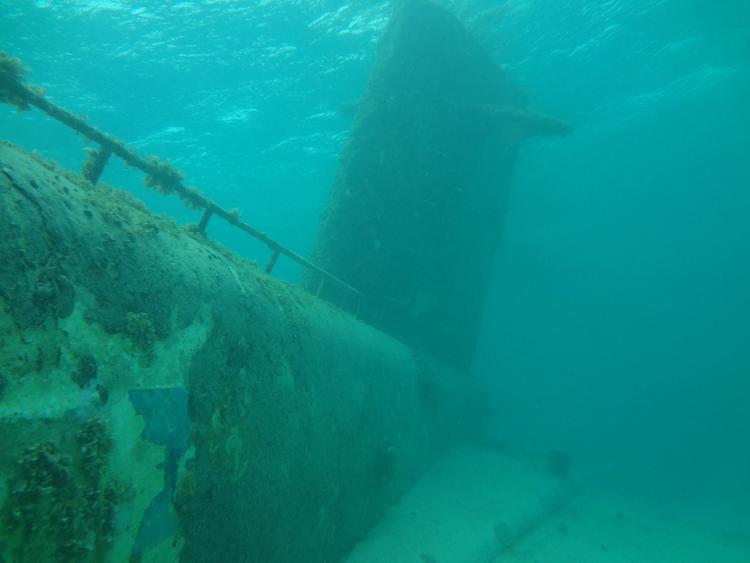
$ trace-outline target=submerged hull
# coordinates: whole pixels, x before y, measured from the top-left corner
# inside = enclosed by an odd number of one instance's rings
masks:
[[[389,336],[287,284],[274,279],[201,236],[153,215],[126,194],[86,180],[4,143],[0,149],[0,470],[0,559],[32,561],[333,561],[342,557],[440,452],[476,427],[479,391],[470,378],[416,353]]]

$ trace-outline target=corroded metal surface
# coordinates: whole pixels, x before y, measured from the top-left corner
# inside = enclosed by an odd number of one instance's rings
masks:
[[[342,557],[439,452],[475,427],[479,392],[464,376],[412,351],[391,338],[298,289],[267,276],[256,265],[240,259],[192,231],[155,216],[128,195],[101,184],[96,187],[74,174],[7,144],[0,144],[0,399],[0,552],[9,561],[332,561]]]

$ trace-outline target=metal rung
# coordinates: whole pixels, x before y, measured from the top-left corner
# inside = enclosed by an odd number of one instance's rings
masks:
[[[213,208],[209,206],[209,207],[205,208],[197,227],[198,233],[205,234],[206,229],[207,225],[213,214]]]
[[[112,151],[107,148],[101,147],[98,149],[87,149],[87,156],[84,162],[81,174],[90,182],[93,184],[97,183],[108,161]]]
[[[21,81],[22,74],[14,74],[0,67],[0,82],[3,88],[14,97],[12,103],[21,109],[34,106],[99,145],[100,149],[91,155],[85,165],[83,173],[92,184],[97,181],[111,153],[117,156],[127,164],[140,170],[147,175],[146,185],[164,193],[175,193],[190,207],[204,210],[196,230],[204,234],[209,220],[215,214],[242,231],[275,250],[266,268],[270,273],[279,255],[284,255],[305,268],[322,276],[319,293],[325,280],[329,280],[360,298],[361,292],[321,267],[282,245],[263,232],[242,221],[237,213],[226,209],[213,201],[191,186],[186,186],[183,182],[183,175],[169,163],[160,160],[153,156],[143,157],[119,139],[92,126],[85,119],[62,108],[49,100],[38,90]]]
[[[276,249],[275,249],[268,262],[266,266],[265,271],[267,274],[270,274],[276,263],[280,255],[280,250]]]

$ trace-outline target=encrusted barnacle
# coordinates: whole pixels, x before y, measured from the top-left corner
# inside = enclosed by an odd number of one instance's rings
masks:
[[[0,101],[13,105],[19,111],[27,110],[29,106],[27,99],[23,94],[24,85],[21,82],[26,74],[27,69],[18,58],[11,56],[0,50]]]
[[[228,211],[230,217],[228,219],[231,223],[236,224],[241,220],[240,217],[240,209],[238,208],[233,208]]]
[[[181,185],[185,175],[181,172],[169,162],[150,155],[147,159],[150,165],[151,172],[144,177],[144,184],[148,187],[153,188],[165,194],[171,194]]]
[[[48,441],[30,445],[21,451],[7,481],[8,494],[0,512],[0,519],[4,523],[2,553],[12,554],[13,561],[58,561],[64,563],[82,561],[99,561],[104,559],[113,539],[116,507],[127,494],[127,488],[117,481],[105,481],[105,470],[112,443],[106,424],[98,418],[90,418],[81,423],[72,440],[62,437],[55,442]]]
[[[208,200],[195,186],[186,186],[178,192],[178,195],[183,202],[188,208],[195,209],[203,208]]]
[[[97,418],[92,418],[85,422],[76,434],[76,441],[79,446],[79,450],[81,455],[81,467],[85,478],[97,478],[103,467],[106,457],[111,449],[112,443],[103,422]]]
[[[126,315],[125,332],[137,346],[146,352],[150,353],[153,349],[154,343],[156,339],[156,331],[150,316],[146,313],[142,313],[128,312]]]
[[[71,375],[71,379],[82,388],[86,386],[89,382],[97,376],[97,364],[95,358],[89,354],[84,354],[79,357],[76,369]]]

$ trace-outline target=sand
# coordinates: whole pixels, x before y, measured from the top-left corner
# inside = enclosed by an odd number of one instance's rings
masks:
[[[488,562],[503,549],[512,545],[527,532],[554,513],[572,493],[567,484],[551,476],[545,469],[525,459],[508,456],[491,449],[465,446],[455,449],[436,464],[415,487],[393,506],[382,521],[355,549],[346,561],[350,563],[389,562],[463,563]]]
[[[747,563],[750,559],[750,535],[723,535],[696,524],[695,520],[662,511],[656,506],[638,499],[586,491],[552,475],[544,463],[483,447],[461,447],[452,451],[436,464],[415,487],[402,498],[346,559],[347,563],[405,562],[416,563],[666,563]]]
[[[560,513],[538,528],[510,552],[495,559],[493,563],[572,563],[591,562],[614,563],[747,563],[750,559],[750,535],[721,535],[692,521],[662,512],[656,506],[640,500],[605,494],[586,494],[573,502]]]

